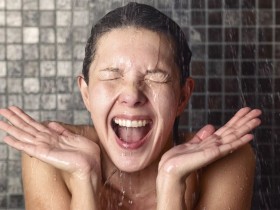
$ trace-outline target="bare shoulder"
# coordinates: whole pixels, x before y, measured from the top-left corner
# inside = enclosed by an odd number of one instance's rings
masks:
[[[201,209],[207,206],[207,209],[231,209],[236,210],[240,209],[249,210],[251,205],[251,200],[253,189],[254,178],[255,168],[255,156],[251,146],[247,144],[229,155],[213,163],[202,169],[201,177],[200,193],[201,191],[199,202],[197,209]]]
[[[25,205],[27,210],[35,210],[39,209],[43,210],[47,210],[51,209],[56,210],[65,209],[65,210],[69,209],[70,197],[69,191],[66,186],[60,171],[52,166],[41,161],[35,158],[30,157],[26,154],[22,154],[22,172],[23,186],[25,201]]]

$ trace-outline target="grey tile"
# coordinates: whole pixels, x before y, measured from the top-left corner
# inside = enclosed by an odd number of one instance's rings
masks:
[[[70,61],[58,61],[57,64],[57,76],[63,76],[67,77],[68,76],[72,76],[72,62]],[[1,62],[0,61],[0,66],[1,66]],[[1,69],[0,67],[0,71],[1,71]],[[1,76],[1,74],[0,72],[0,76]]]
[[[57,102],[58,106],[57,109],[60,110],[67,110],[72,107],[72,95],[70,94],[58,94],[57,98]]]
[[[233,26],[239,26],[241,23],[240,16],[240,12],[239,12],[235,10],[227,10],[223,13],[224,15],[224,21],[225,25],[228,25],[232,27]]]
[[[41,76],[44,77],[51,77],[56,75],[56,62],[54,61],[42,61],[40,64],[40,68]]]
[[[23,28],[23,42],[27,44],[34,44],[39,42],[39,28],[37,27],[27,27]]]
[[[68,29],[70,28],[65,27],[63,28],[57,28],[56,33],[57,43],[70,43],[71,41],[71,30]]]
[[[67,10],[72,8],[72,2],[74,1],[70,0],[56,0],[56,8],[59,9],[67,9]]]
[[[55,16],[54,11],[41,11],[40,14],[40,25],[43,26],[54,26],[55,24]]]
[[[8,45],[7,46],[7,60],[21,60],[22,58],[22,45],[16,44],[10,44]]]
[[[60,60],[71,60],[72,56],[72,46],[70,45],[63,45],[59,44],[61,45],[57,45],[57,59]]]
[[[21,95],[13,95],[9,94],[8,98],[8,102],[7,104],[8,106],[12,106],[12,105],[21,107],[23,106],[23,102],[22,97]]]
[[[39,16],[40,16],[38,11],[23,11],[23,26],[38,26],[39,24],[39,19],[40,21]]]
[[[23,83],[23,88],[25,93],[39,93],[40,89],[40,85],[39,78],[24,78]]]
[[[22,73],[22,62],[20,61],[9,61],[7,64],[7,68],[9,78],[10,77],[21,77]]]
[[[0,194],[2,194],[6,192],[8,187],[7,186],[7,181],[5,177],[5,176],[1,177],[0,178]]]
[[[0,28],[0,43],[5,43],[6,42],[5,31],[6,31],[5,28]]]
[[[72,23],[72,15],[71,11],[57,11],[56,14],[56,25],[59,26],[70,26]]]
[[[5,144],[0,144],[0,160],[6,160],[8,157],[8,148],[6,147],[9,147]],[[1,161],[0,162],[0,173],[2,176],[3,172],[5,173],[5,171],[3,171],[4,169],[3,170],[1,162],[2,163],[6,163]],[[2,135],[0,135],[0,136],[2,140],[3,136],[7,136],[4,134]]]
[[[56,108],[56,104],[57,100],[56,99],[56,95],[54,94],[43,94],[41,97],[41,108],[44,110],[55,110]]]
[[[1,95],[0,93],[0,106],[3,107],[7,107],[7,103],[6,94],[5,95]],[[1,132],[0,131],[0,133],[1,133]],[[1,136],[1,135],[0,134],[0,136]]]
[[[40,112],[35,110],[29,110],[28,112],[27,108],[28,110],[28,107],[25,108],[26,112],[26,114],[27,114],[32,118],[37,121],[40,121]]]
[[[81,110],[85,111],[86,109],[85,105],[84,105],[82,97],[80,92],[76,92],[74,93],[73,94],[73,109],[78,110],[80,110],[81,112]]]
[[[5,1],[5,0],[0,0],[0,9],[5,9],[5,4],[6,6]]]
[[[73,54],[73,58],[76,60],[83,60],[84,58],[84,48],[85,48],[84,44],[76,44],[74,45]]]
[[[40,108],[40,95],[38,94],[27,94],[29,95],[24,95],[24,107],[32,110],[39,110]]]
[[[39,0],[39,9],[42,10],[54,10],[55,6],[54,0]]]
[[[22,79],[20,78],[8,78],[8,93],[22,93]]]
[[[86,124],[86,125],[90,123],[91,121],[90,117],[90,113],[86,111],[77,110],[79,111],[74,111],[74,122],[72,123],[77,124]]]
[[[56,82],[54,78],[41,78],[41,89],[42,93],[55,93],[56,91]]]
[[[61,110],[57,112],[57,121],[66,122],[64,123],[69,123],[73,122],[73,112],[71,111],[63,111]]]
[[[76,27],[74,28],[73,29],[73,42],[81,42],[86,43],[88,38],[88,34],[89,35],[86,27]]]
[[[6,12],[4,11],[0,11],[0,26],[5,26],[6,22],[5,24],[6,20]]]
[[[37,60],[39,57],[39,53],[38,44],[24,44],[23,46],[24,50],[23,48],[24,54],[24,60]]]
[[[39,74],[39,63],[36,61],[26,61],[24,64],[23,70],[24,69],[23,75],[27,77],[32,77],[30,76],[37,77]]]
[[[38,0],[23,0],[22,5],[23,3],[23,9],[26,10],[37,10],[38,8]]]
[[[73,25],[76,26],[87,26],[89,23],[89,16],[88,11],[74,11],[73,18]]]
[[[8,162],[9,166],[9,170],[11,169],[10,164],[11,164],[10,162],[13,162],[11,163],[15,162],[16,163],[17,161],[18,163],[20,159],[21,161],[21,152],[11,147],[8,147],[9,153],[8,151],[9,158],[8,156],[9,162]],[[17,169],[20,170],[21,170],[21,166],[20,168]]]
[[[7,82],[6,78],[0,78],[0,93],[6,93],[7,87]]]
[[[41,119],[41,121],[56,121],[57,119],[56,115],[56,111],[41,111],[40,115]]]
[[[41,60],[55,60],[56,56],[55,58],[55,52],[56,50],[54,45],[52,45],[48,44],[50,45],[41,45],[40,48],[40,56]]]
[[[60,93],[67,93],[72,92],[73,80],[72,78],[63,77],[59,77],[59,79],[58,77],[56,81],[57,85],[57,92]]]
[[[22,26],[22,15],[20,11],[7,11],[6,14],[6,20],[7,26]],[[1,17],[1,13],[0,15]]]
[[[41,28],[40,31],[40,39],[41,43],[55,43],[55,35],[54,28]]]
[[[9,10],[17,10],[21,9],[22,4],[21,0],[15,0],[11,1],[6,1],[6,8]]]
[[[5,45],[0,44],[0,60],[5,60],[6,56],[5,57],[6,51]]]
[[[18,208],[24,208],[24,199],[22,194],[17,194],[19,195],[9,195],[9,199],[8,208],[10,208],[10,210]]]
[[[0,61],[0,77],[5,77],[7,75],[7,71],[6,62],[4,61]]]
[[[18,27],[17,28],[13,27],[15,28],[7,28],[7,43],[21,43],[22,41],[22,28]]]

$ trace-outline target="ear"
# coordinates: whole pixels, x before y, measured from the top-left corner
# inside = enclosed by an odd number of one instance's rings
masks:
[[[88,111],[90,111],[89,98],[88,86],[83,76],[84,75],[79,75],[77,79],[77,82],[83,99],[83,101]]]
[[[181,115],[188,103],[191,95],[193,91],[194,87],[194,80],[192,78],[188,77],[185,83],[181,89],[181,95],[180,97],[178,106],[177,111],[177,116]]]

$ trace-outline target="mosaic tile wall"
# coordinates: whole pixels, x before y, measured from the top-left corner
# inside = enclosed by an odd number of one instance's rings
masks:
[[[181,119],[181,128],[194,131],[208,122],[218,126],[226,122],[235,111],[244,105],[261,108],[264,113],[262,126],[256,133],[256,139],[254,145],[258,159],[254,199],[252,210],[271,210],[280,208],[280,155],[280,144],[279,140],[280,130],[280,0],[146,0],[137,2],[151,4],[170,16],[183,27],[188,37],[193,54],[192,67],[192,75],[196,82],[196,87],[191,102]],[[39,120],[58,120],[71,123],[89,123],[89,117],[83,106],[74,78],[80,73],[84,47],[91,25],[108,11],[127,2],[120,0],[0,0],[0,107],[6,107],[10,105],[20,106],[32,116]],[[20,172],[20,154],[0,142],[0,209],[24,209]],[[0,133],[0,139],[5,134]]]

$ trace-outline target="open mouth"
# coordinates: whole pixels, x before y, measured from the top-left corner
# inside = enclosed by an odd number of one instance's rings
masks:
[[[152,127],[152,120],[146,120],[148,119],[142,120],[133,120],[123,119],[115,117],[112,121],[112,127],[117,137],[117,141],[119,145],[127,149],[135,149],[140,147],[145,141],[146,137],[150,131]]]

